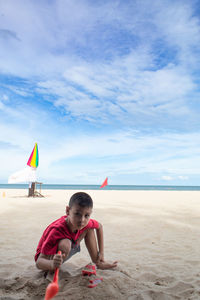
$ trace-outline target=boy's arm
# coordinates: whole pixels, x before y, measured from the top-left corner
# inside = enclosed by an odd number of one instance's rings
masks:
[[[99,254],[98,259],[96,263],[97,267],[100,269],[109,269],[117,267],[117,261],[112,262],[114,263],[109,263],[104,260],[104,247],[103,232],[103,228],[102,224],[99,223],[99,228],[97,229],[96,230],[98,244],[99,250]]]
[[[55,254],[53,258],[54,259],[50,259],[50,257],[41,253],[40,254],[36,262],[36,264],[37,268],[45,271],[49,270],[50,271],[54,271],[55,269],[60,267],[63,261],[62,255],[58,254]]]
[[[99,223],[99,228],[97,229],[96,230],[98,244],[99,250],[99,258],[100,260],[104,260],[104,246],[103,231],[103,227],[101,223]]]

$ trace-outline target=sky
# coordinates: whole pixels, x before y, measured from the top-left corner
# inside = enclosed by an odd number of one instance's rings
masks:
[[[84,0],[80,1],[74,0],[0,0],[0,166],[0,183],[6,183],[11,174],[25,167],[35,143],[38,142],[39,156],[39,166],[37,170],[38,181],[45,183],[78,184],[101,184],[107,176],[110,185],[199,185],[200,181],[200,6],[200,0],[125,0]]]

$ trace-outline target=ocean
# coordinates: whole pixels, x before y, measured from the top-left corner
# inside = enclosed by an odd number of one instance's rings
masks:
[[[143,190],[141,191],[148,190],[163,190],[168,191],[172,190],[177,191],[200,191],[200,186],[180,186],[160,185],[108,185],[101,189],[102,190]],[[79,185],[73,184],[69,185],[65,184],[42,184],[42,189],[45,190],[57,189],[58,190],[100,190],[100,185]],[[28,184],[0,184],[0,189],[28,189]],[[36,186],[39,188],[39,185]]]

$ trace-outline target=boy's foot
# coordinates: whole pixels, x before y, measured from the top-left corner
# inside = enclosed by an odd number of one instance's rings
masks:
[[[89,263],[91,264],[86,265],[84,269],[82,271],[82,275],[84,276],[88,275],[88,276],[92,275],[96,275],[96,268],[95,264]]]
[[[52,282],[54,275],[54,273],[49,271],[47,271],[44,273],[44,277],[49,281]]]
[[[99,262],[96,264],[98,269],[103,269],[101,270],[107,269],[111,269],[117,267],[117,263],[119,262],[116,261],[112,263],[103,262]]]

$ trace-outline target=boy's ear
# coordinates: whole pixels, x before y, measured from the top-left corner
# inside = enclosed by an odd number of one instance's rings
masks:
[[[69,206],[66,206],[66,214],[68,215],[69,214],[69,210],[70,210]]]

